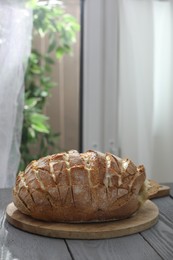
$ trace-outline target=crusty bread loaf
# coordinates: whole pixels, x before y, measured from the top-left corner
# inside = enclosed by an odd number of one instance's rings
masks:
[[[79,154],[76,150],[72,150],[67,153],[61,153],[52,155],[42,158],[37,161],[32,161],[26,168],[24,172],[20,172],[16,180],[16,184],[13,190],[13,200],[15,205],[21,212],[34,218],[47,221],[66,222],[81,222],[104,221],[127,218],[136,212],[142,203],[147,199],[147,195],[145,181],[146,177],[145,170],[143,166],[136,167],[133,162],[128,159],[121,159],[109,153],[105,154],[90,150],[85,153]]]

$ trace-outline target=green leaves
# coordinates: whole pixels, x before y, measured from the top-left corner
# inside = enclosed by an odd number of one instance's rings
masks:
[[[28,98],[30,99],[26,99],[24,108],[25,110],[33,108],[37,103],[39,99],[35,98]]]
[[[80,27],[77,21],[72,15],[65,13],[65,10],[62,5],[63,1],[59,1],[56,6],[54,6],[49,4],[41,5],[38,4],[34,6],[33,10],[34,24],[34,34],[39,34],[41,38],[42,37],[46,35],[48,35],[49,42],[47,52],[50,53],[55,50],[56,50],[56,57],[58,58],[63,56],[60,53],[59,48],[61,49],[61,53],[69,53],[69,49],[73,48],[72,47],[72,45],[76,40],[76,34],[80,29]]]
[[[49,64],[53,65],[55,62],[51,57],[47,56],[45,56],[45,62],[47,62]]]
[[[72,52],[72,46],[76,39],[76,34],[80,28],[76,19],[71,15],[66,13],[63,5],[63,1],[57,1],[56,6],[49,5],[49,1],[28,0],[27,3],[28,8],[32,8],[33,12],[33,39],[36,35],[42,38],[47,35],[48,45],[46,53],[42,53],[38,50],[33,49],[29,58],[27,70],[25,76],[25,95],[24,116],[22,134],[22,140],[20,149],[21,151],[21,155],[20,170],[23,170],[30,161],[54,152],[58,152],[60,149],[58,145],[59,133],[54,133],[51,128],[49,121],[49,117],[45,116],[43,112],[46,102],[47,97],[50,96],[50,90],[57,85],[51,80],[51,73],[56,59],[61,59],[64,54],[68,54]]]
[[[63,56],[65,52],[63,47],[58,47],[56,51],[56,55],[57,59],[63,58],[61,57]]]
[[[48,117],[42,114],[36,113],[32,113],[30,116],[31,127],[38,132],[45,133],[49,133],[49,127],[47,123]]]
[[[38,0],[28,0],[26,3],[26,7],[33,9],[34,8],[37,6]]]
[[[47,52],[49,53],[53,51],[53,49],[54,51],[57,45],[56,39],[54,37],[49,43],[49,44]]]

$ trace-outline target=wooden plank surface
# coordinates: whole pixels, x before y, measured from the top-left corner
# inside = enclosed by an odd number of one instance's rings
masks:
[[[171,221],[167,218],[161,214],[159,222],[157,223],[155,227],[141,233],[141,234],[146,240],[158,253],[164,260],[169,260],[173,259],[173,226]]]
[[[23,260],[23,259],[28,260],[49,260],[47,259],[56,260],[70,260],[72,259],[68,250],[68,247],[63,239],[57,239],[42,237],[37,235],[33,235],[17,229],[12,226],[6,221],[5,214],[5,210],[7,205],[11,200],[11,194],[10,190],[0,190],[0,224],[1,222],[0,231],[0,260],[12,260],[16,259]]]
[[[67,240],[68,245],[71,252],[75,259],[76,260],[132,260],[158,260],[162,259],[157,253],[139,234],[134,234],[136,235],[132,235],[124,237],[112,239],[90,241],[86,240]]]
[[[2,214],[3,214],[4,210],[9,203],[11,202],[12,198],[11,189],[0,189],[0,218]]]
[[[154,199],[152,200],[159,208],[160,213],[164,215],[169,219],[172,221],[173,221],[173,199],[169,196],[170,197],[166,197],[158,199]]]
[[[170,192],[170,196],[165,197],[157,199],[153,199],[152,201],[159,207],[160,214],[159,215],[159,220],[157,224],[152,228],[148,230],[141,233],[142,237],[154,248],[162,258],[166,260],[170,260],[173,259],[173,200],[172,196],[173,192],[173,185],[168,184],[171,188]]]
[[[11,194],[11,190],[9,189],[0,189],[0,235],[1,233],[1,229],[4,227],[2,227],[4,222],[5,216],[5,212],[6,204],[7,206],[9,202],[10,202],[12,198]]]
[[[49,259],[54,260],[72,260],[66,246],[64,240],[53,239],[34,235],[29,234],[19,230],[8,224],[5,220],[4,224],[3,229],[0,233],[0,259],[3,260],[21,259],[30,260],[38,260],[36,259],[45,260]]]

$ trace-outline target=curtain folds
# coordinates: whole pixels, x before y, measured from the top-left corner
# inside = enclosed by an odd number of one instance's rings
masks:
[[[173,53],[173,0],[111,0],[107,1],[103,0],[85,0],[84,47],[84,124],[83,138],[84,150],[91,149],[99,150],[104,152],[109,151],[121,157],[127,157],[131,159],[137,164],[142,164],[146,167],[147,176],[161,182],[173,181],[172,172],[173,136]]]
[[[155,0],[151,1],[121,0],[119,3],[119,33],[120,37],[119,68],[119,128],[120,145],[122,157],[129,157],[137,163],[145,165],[148,176],[161,182],[173,180],[172,173],[172,162],[171,164],[173,149],[173,106],[172,102],[173,98],[173,40],[172,36],[173,32],[173,1],[161,1]]]
[[[12,187],[14,184],[19,163],[20,158],[20,154],[19,150],[21,137],[21,132],[23,116],[24,76],[28,57],[30,53],[31,45],[32,19],[32,11],[25,8],[24,1],[0,1],[0,78],[0,149],[0,163],[1,167],[0,180],[0,188]]]

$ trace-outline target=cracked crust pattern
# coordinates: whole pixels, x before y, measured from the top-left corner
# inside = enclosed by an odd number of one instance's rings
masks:
[[[107,221],[115,219],[121,219],[129,217],[137,211],[142,203],[147,199],[147,193],[145,185],[145,178],[146,180],[145,170],[143,166],[136,167],[133,162],[128,159],[122,159],[109,153],[105,154],[90,150],[85,153],[79,154],[76,150],[72,150],[65,153],[61,153],[41,158],[37,161],[32,161],[26,168],[24,172],[20,172],[16,180],[16,184],[13,190],[13,201],[17,208],[23,213],[29,215],[34,218],[47,221],[66,222],[80,222]]]

